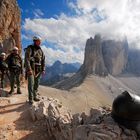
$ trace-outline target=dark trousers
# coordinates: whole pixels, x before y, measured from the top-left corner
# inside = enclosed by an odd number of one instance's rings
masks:
[[[39,74],[35,76],[36,75],[29,75],[28,78],[28,96],[29,100],[33,100],[33,98],[36,98],[39,85],[41,74],[40,72]]]
[[[18,72],[14,73],[16,72],[10,71],[10,80],[11,92],[15,91],[14,90],[15,83],[17,86],[17,92],[20,91],[20,73]]]

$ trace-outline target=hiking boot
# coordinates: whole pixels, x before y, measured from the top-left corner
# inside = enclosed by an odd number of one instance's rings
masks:
[[[29,105],[32,105],[33,103],[33,101],[31,100],[29,100]]]
[[[17,94],[21,94],[23,93],[19,90],[18,92],[17,90]]]
[[[40,102],[40,99],[36,97],[35,99],[34,97],[34,101],[38,102],[39,100]]]

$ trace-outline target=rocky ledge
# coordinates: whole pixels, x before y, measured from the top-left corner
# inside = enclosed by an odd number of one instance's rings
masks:
[[[30,111],[33,121],[38,121],[43,120],[46,125],[46,133],[51,140],[135,140],[139,139],[135,131],[128,129],[123,126],[119,125],[112,119],[111,114],[111,109],[107,108],[100,108],[96,109],[91,107],[90,112],[88,116],[85,112],[78,114],[71,115],[70,111],[63,106],[57,99],[52,99],[44,97],[45,98],[42,98],[40,102],[34,104],[30,109]]]

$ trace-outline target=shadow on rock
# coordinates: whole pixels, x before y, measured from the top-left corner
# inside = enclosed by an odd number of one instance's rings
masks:
[[[46,129],[45,121],[44,119],[37,121],[33,121],[31,117],[30,112],[31,106],[27,103],[26,103],[22,105],[18,110],[22,112],[20,115],[19,119],[14,122],[15,124],[15,130],[17,131],[21,131],[23,135],[22,138],[19,136],[20,138],[17,139],[24,140],[47,140],[46,131],[47,127]]]

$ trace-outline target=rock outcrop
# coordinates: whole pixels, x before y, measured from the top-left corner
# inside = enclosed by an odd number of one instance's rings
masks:
[[[86,43],[85,52],[85,56],[83,65],[82,65],[77,73],[68,79],[65,80],[53,86],[53,87],[63,89],[69,89],[75,86],[77,86],[81,84],[86,77],[88,75],[93,74],[97,74],[102,76],[106,76],[108,73],[104,63],[102,52],[101,39],[100,35],[96,35],[94,39],[92,38],[88,39]]]
[[[118,41],[110,40],[102,41],[100,35],[95,35],[94,39],[92,38],[88,39],[86,43],[85,52],[84,62],[77,73],[68,79],[60,82],[54,85],[53,87],[63,89],[69,89],[76,86],[80,85],[86,77],[88,75],[95,74],[101,76],[107,76],[108,74],[115,75],[121,74],[125,69],[126,67],[128,55],[128,44],[126,39],[122,41]]]
[[[19,49],[21,52],[21,45],[20,28],[21,25],[20,20],[20,10],[17,4],[17,1],[15,0],[1,0],[0,3],[0,52],[4,51],[5,52],[7,53],[12,47],[16,45]]]
[[[46,123],[46,133],[51,140],[91,140],[95,139],[110,140],[121,140],[128,139],[135,140],[137,139],[137,135],[135,131],[131,130],[128,129],[118,125],[112,118],[110,113],[110,109],[104,108],[99,108],[97,109],[91,108],[89,115],[87,115],[83,112],[82,114],[76,114],[72,115],[68,112],[66,108],[63,107],[61,103],[57,100],[53,99],[46,99],[44,98],[43,100],[38,103],[32,106],[30,111],[32,115],[33,120],[39,120],[44,119],[44,123]]]
[[[86,43],[85,52],[85,56],[83,66],[81,70],[82,71],[87,75],[90,74],[96,74],[102,76],[106,76],[107,74],[108,73],[104,63],[102,52],[102,43],[100,35],[95,35],[95,36],[94,40],[93,38],[88,39]]]

